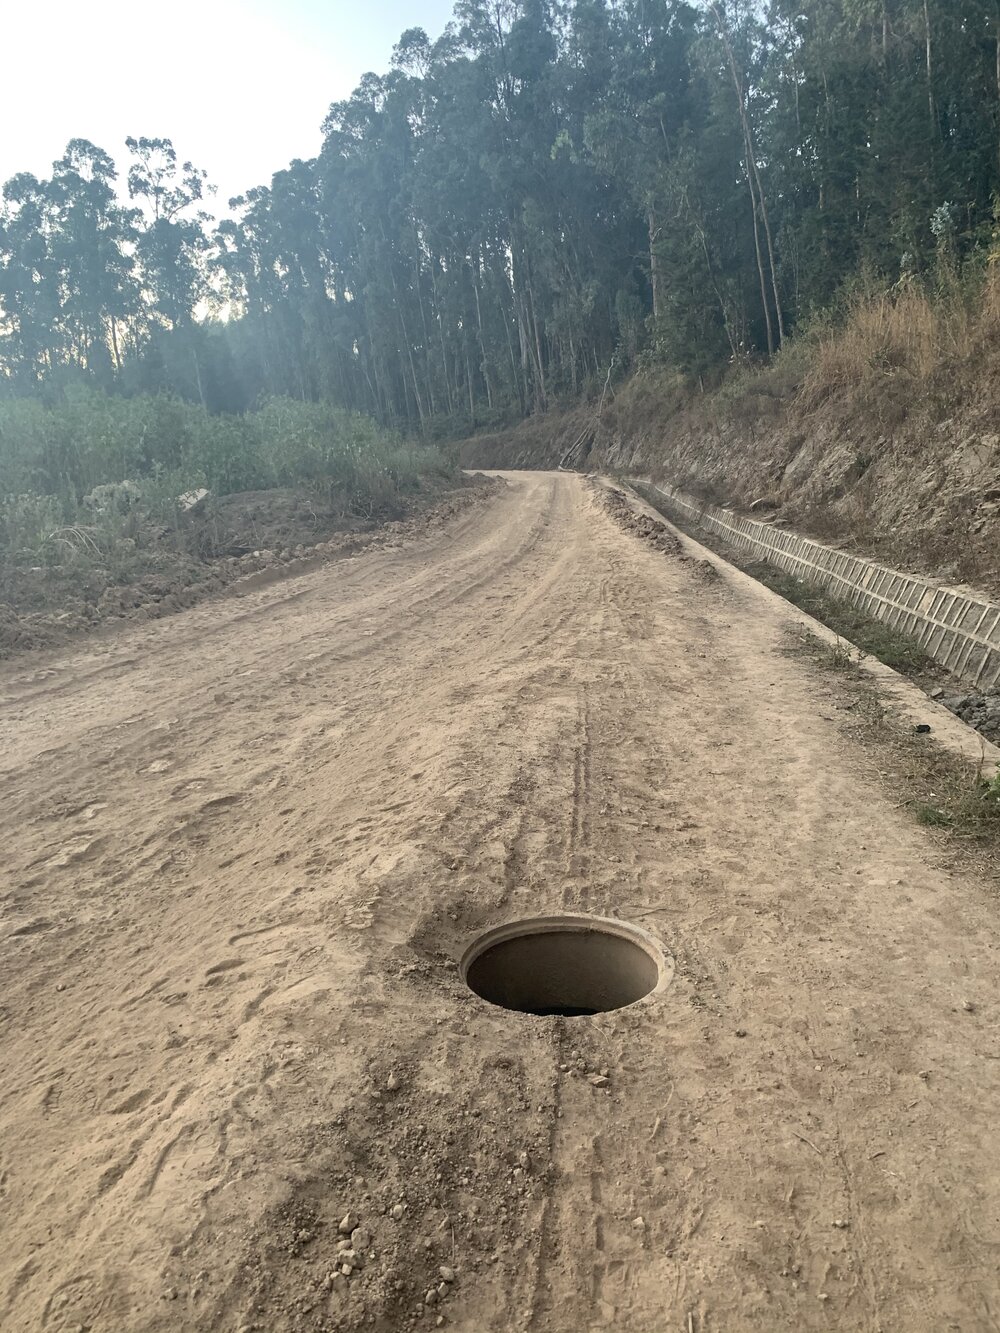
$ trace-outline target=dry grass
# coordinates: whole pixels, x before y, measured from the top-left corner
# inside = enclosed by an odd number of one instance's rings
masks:
[[[678,373],[661,367],[639,371],[620,390],[604,424],[637,431],[653,418],[661,422],[689,414],[707,424],[779,418],[792,405],[806,416],[834,397],[877,399],[896,386],[904,390],[907,406],[915,401],[914,388],[922,393],[945,376],[951,391],[961,391],[955,376],[965,370],[979,374],[984,353],[1000,345],[1000,253],[995,261],[976,274],[944,274],[933,288],[909,280],[890,291],[869,289],[851,300],[841,319],[799,334],[769,365],[733,366],[721,385],[704,394]]]
[[[932,735],[919,734],[887,707],[877,684],[859,665],[845,645],[839,643],[832,647],[799,626],[788,633],[786,651],[791,655],[810,658],[818,668],[830,672],[838,690],[843,732],[861,746],[868,756],[872,773],[886,789],[899,809],[906,810],[917,823],[937,830],[954,863],[997,879],[1000,874],[1000,779],[985,781],[978,769],[939,744]]]
[[[909,282],[894,291],[864,295],[853,302],[844,322],[828,332],[814,337],[810,363],[799,394],[799,406],[810,412],[838,393],[872,392],[893,380],[924,387],[955,366],[978,366],[984,353],[1000,339],[1000,263],[991,263],[983,274],[968,279],[947,278],[934,293]]]

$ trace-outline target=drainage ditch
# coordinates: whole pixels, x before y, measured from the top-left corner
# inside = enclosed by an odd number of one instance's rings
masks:
[[[479,997],[504,1009],[540,1016],[584,1017],[620,1009],[639,1001],[657,989],[668,977],[668,962],[652,938],[643,931],[609,919],[561,916],[513,922],[484,934],[467,950],[459,968],[467,985]]]

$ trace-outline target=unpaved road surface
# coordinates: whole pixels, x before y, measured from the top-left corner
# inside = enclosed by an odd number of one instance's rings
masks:
[[[782,650],[789,611],[736,576],[715,579],[619,529],[578,476],[523,473],[443,529],[89,645],[46,666],[10,665],[0,679],[1,856],[0,1328],[7,1330],[405,1330],[730,1333],[734,1330],[993,1330],[1000,1327],[1000,1037],[1000,907],[990,886],[949,871],[945,850],[895,801],[843,727],[822,672]],[[676,963],[672,984],[640,1005],[592,1018],[527,1017],[486,1005],[460,984],[455,961],[477,932],[513,918],[564,910],[622,917],[658,936]],[[338,1271],[338,1223],[351,1212],[361,1268]]]

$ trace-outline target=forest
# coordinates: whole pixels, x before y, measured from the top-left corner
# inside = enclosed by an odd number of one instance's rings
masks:
[[[433,438],[452,437],[573,401],[651,361],[696,381],[716,383],[729,366],[767,362],[796,332],[836,318],[860,286],[890,294],[960,276],[974,284],[997,253],[1000,183],[1000,0],[458,0],[452,22],[435,42],[416,27],[399,37],[388,72],[366,75],[350,98],[329,107],[318,157],[293,163],[220,209],[201,170],[179,159],[169,139],[129,138],[119,159],[83,139],[71,142],[46,179],[20,173],[4,185],[0,224],[0,398],[40,397],[49,404],[84,388],[121,395],[169,394],[214,413],[243,413],[274,397],[320,402],[373,417],[383,428]]]

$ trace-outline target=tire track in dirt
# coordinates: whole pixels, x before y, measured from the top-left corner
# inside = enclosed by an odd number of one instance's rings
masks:
[[[172,618],[60,660],[50,688],[15,671],[0,716],[9,731],[0,809],[0,941],[6,968],[0,1039],[10,1077],[0,1091],[1,1182],[10,1240],[0,1264],[2,1327],[122,1333],[250,1328],[285,1333],[449,1327],[469,1333],[754,1329],[937,1330],[960,1310],[963,1330],[992,1329],[1000,1178],[987,1151],[1000,1087],[1000,1062],[989,1060],[1000,932],[989,888],[951,875],[935,846],[892,805],[828,709],[822,680],[785,654],[781,609],[621,532],[573,475],[517,474],[483,511],[439,532]],[[512,918],[565,910],[617,916],[648,926],[674,954],[676,979],[655,1003],[585,1020],[527,1018],[483,1005],[458,983],[454,963],[474,934]],[[358,1210],[376,1256],[349,1278],[335,1272],[339,1221]]]

